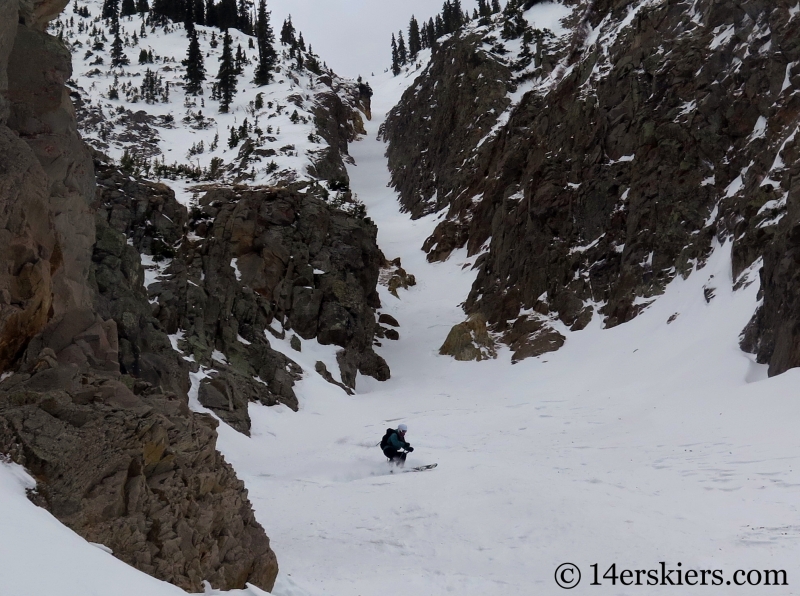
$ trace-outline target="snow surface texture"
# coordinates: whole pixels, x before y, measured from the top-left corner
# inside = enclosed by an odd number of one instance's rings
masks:
[[[376,131],[412,78],[375,77],[374,120],[368,125],[369,137],[353,146],[352,184],[380,228],[379,243],[389,259],[399,256],[419,283],[397,299],[381,288],[383,311],[399,319],[401,338],[378,350],[392,366],[393,378],[384,384],[360,377],[358,395],[348,396],[311,372],[296,386],[301,411],[252,405],[252,439],[221,425],[219,446],[247,485],[259,519],[268,531],[282,568],[274,594],[282,596],[371,596],[389,591],[423,595],[498,596],[563,593],[552,580],[557,565],[569,561],[583,568],[584,580],[577,593],[588,593],[589,564],[651,570],[662,560],[675,568],[724,570],[727,580],[736,569],[788,569],[790,586],[774,593],[795,594],[793,567],[800,556],[800,525],[796,521],[800,482],[796,435],[798,370],[767,380],[766,369],[738,349],[738,334],[755,310],[757,282],[736,293],[731,290],[730,245],[718,246],[705,268],[677,281],[635,321],[605,331],[597,318],[585,331],[569,334],[562,350],[512,366],[507,354],[485,362],[458,362],[437,352],[450,327],[464,319],[460,305],[476,276],[462,251],[445,263],[429,264],[418,248],[435,226],[435,216],[413,221],[399,211]],[[33,481],[16,466],[0,464],[0,587],[13,596],[173,596],[182,591],[137,572],[69,531],[24,498]],[[439,462],[436,472],[392,475],[376,445],[385,429],[402,421],[409,425],[408,440],[416,447],[408,465]],[[303,352],[290,355],[307,370],[325,349],[304,341]],[[661,594],[653,588],[614,588],[606,584],[591,593]],[[674,588],[683,595],[708,594],[713,588]],[[735,594],[763,594],[765,589],[742,587]],[[703,297],[705,287],[716,288],[710,304]],[[263,593],[251,588],[235,594],[254,596]]]

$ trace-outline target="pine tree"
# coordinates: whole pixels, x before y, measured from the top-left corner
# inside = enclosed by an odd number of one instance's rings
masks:
[[[490,6],[487,0],[478,0],[478,13],[480,18],[488,21],[492,14]]]
[[[244,33],[251,36],[253,33],[253,29],[252,22],[250,18],[250,9],[252,5],[249,0],[239,0],[237,20],[237,28]]]
[[[296,42],[295,36],[295,32],[290,15],[284,22],[281,32],[281,36],[280,40],[282,45],[294,46]]]
[[[217,76],[220,107],[220,113],[228,113],[230,105],[236,92],[237,81],[232,50],[232,40],[227,30],[225,30],[223,42],[223,51],[220,60],[220,68]]]
[[[130,61],[124,52],[124,48],[122,40],[119,34],[119,18],[117,14],[114,14],[111,20],[111,29],[114,33],[114,40],[111,49],[111,64],[113,68],[125,66],[130,64]]]
[[[184,18],[184,25],[187,32],[187,36],[191,37],[191,35],[195,30],[194,6],[194,2],[190,0],[186,2]]]
[[[137,0],[136,8],[138,13],[142,13],[149,12],[150,9],[148,0]]]
[[[499,1],[500,0],[492,0],[492,14],[496,14],[501,12],[501,7]]]
[[[420,33],[419,24],[413,15],[409,24],[408,39],[408,48],[410,56],[412,60],[416,59],[417,54],[422,48],[422,43]]]
[[[189,2],[193,2],[194,23],[200,25],[205,25],[205,21],[204,0],[186,0]]]
[[[392,36],[392,41],[391,45],[392,49],[392,64],[391,68],[394,76],[400,75],[401,69],[401,64],[400,64],[398,47],[394,33]]]
[[[197,31],[193,29],[190,35],[190,41],[187,53],[187,58],[183,63],[186,67],[186,72],[184,76],[185,82],[185,91],[187,95],[201,95],[203,91],[202,84],[206,79],[203,54],[200,48],[197,35]]]
[[[124,17],[129,16],[136,14],[137,10],[135,5],[134,0],[122,0],[120,12],[120,16]]]
[[[427,25],[427,48],[434,48],[436,44],[437,35],[435,26],[433,18],[430,18]]]
[[[258,44],[259,62],[256,69],[254,81],[256,85],[261,86],[269,84],[272,78],[272,73],[275,67],[277,60],[277,54],[274,48],[274,34],[270,24],[270,13],[266,7],[266,0],[259,0],[258,15],[256,25],[256,35]]]
[[[213,27],[218,27],[218,22],[216,14],[216,7],[213,0],[206,0],[206,5],[205,16],[206,26]]]
[[[239,23],[238,20],[238,9],[236,0],[221,0],[215,9],[216,17],[217,21],[216,26],[223,30],[227,30],[230,28],[237,28]]]
[[[158,95],[162,94],[163,90],[161,77],[148,68],[144,76],[140,91],[142,96],[147,103],[155,103]]]
[[[119,12],[119,0],[104,0],[101,17],[104,19],[110,19],[114,16],[118,16]]]
[[[406,46],[403,35],[402,31],[400,31],[397,45],[398,51],[398,60],[401,65],[406,65],[408,61],[408,56]]]
[[[234,61],[234,65],[235,71],[237,75],[241,75],[243,73],[245,62],[246,64],[246,58],[244,54],[241,45],[239,43],[236,53]]]
[[[139,61],[138,59],[139,64],[147,64],[148,62],[148,55],[147,50],[141,48],[139,56]]]

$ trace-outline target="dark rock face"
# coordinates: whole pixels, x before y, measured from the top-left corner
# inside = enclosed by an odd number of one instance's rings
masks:
[[[556,317],[575,330],[583,329],[598,306],[608,328],[631,320],[677,275],[686,275],[706,260],[715,240],[733,243],[734,280],[764,255],[765,310],[775,309],[774,315],[762,314],[749,334],[762,362],[770,360],[773,373],[800,362],[796,330],[778,329],[795,287],[790,271],[793,187],[792,168],[798,157],[791,135],[800,122],[800,100],[794,91],[800,82],[800,20],[791,17],[789,1],[738,0],[730,2],[700,1],[692,14],[688,3],[664,3],[637,12],[628,27],[617,30],[611,43],[601,39],[628,16],[631,2],[577,2],[570,25],[574,30],[556,46],[542,44],[543,54],[524,75],[537,84],[520,101],[494,136],[477,145],[471,123],[478,122],[467,91],[485,66],[468,58],[478,45],[471,35],[451,39],[434,55],[433,62],[390,115],[386,130],[395,184],[407,209],[421,201],[414,188],[431,189],[431,173],[450,168],[450,177],[436,175],[438,203],[424,203],[449,212],[424,247],[431,260],[446,259],[455,248],[465,246],[477,256],[478,277],[465,306],[468,315],[479,313],[522,358],[536,342],[537,330],[524,339],[518,330],[537,326],[540,317]],[[511,90],[521,81],[512,64],[488,50],[477,51],[483,58],[513,71],[496,84]],[[585,30],[577,22],[600,28],[598,44],[586,45]],[[430,151],[429,131],[436,131],[436,142],[448,151]],[[427,121],[424,135],[408,124]],[[462,123],[453,113],[472,114]],[[556,348],[560,340],[544,342]]]
[[[387,153],[393,186],[399,191],[403,208],[415,218],[440,210],[456,199],[455,191],[468,192],[459,182],[469,176],[478,174],[468,165],[469,175],[463,170],[472,150],[496,123],[498,117],[510,103],[506,96],[510,85],[511,71],[485,51],[483,37],[476,35],[469,35],[439,49],[431,63],[411,88],[405,92],[400,104],[393,110],[382,129],[382,135],[390,142]],[[455,130],[460,137],[454,142]]]
[[[356,371],[383,380],[390,378],[388,366],[371,348],[376,328],[375,308],[381,305],[375,288],[384,258],[376,243],[377,228],[369,222],[336,210],[311,194],[289,189],[240,189],[218,188],[207,191],[189,222],[190,233],[161,281],[150,287],[151,297],[158,301],[156,316],[170,333],[187,330],[181,350],[226,375],[238,371],[242,379],[257,376],[263,383],[251,382],[251,389],[263,404],[284,403],[295,409],[298,405],[291,387],[300,369],[287,358],[269,347],[269,336],[291,329],[300,337],[342,347],[338,358],[344,384],[354,389]],[[228,363],[211,362],[214,349],[226,355]]]
[[[110,547],[118,558],[149,574],[193,592],[202,591],[203,580],[232,589],[245,587],[248,583],[271,588],[278,573],[277,561],[262,527],[256,521],[244,486],[216,449],[216,421],[209,416],[190,413],[185,399],[133,378],[84,372],[77,366],[52,363],[45,357],[28,373],[18,373],[0,385],[0,449],[28,468],[38,482],[37,502],[86,539]]]
[[[185,222],[157,186],[149,187],[140,202],[123,206],[115,195],[96,203],[93,159],[77,132],[74,111],[63,83],[70,77],[70,55],[56,39],[43,32],[47,22],[64,8],[65,1],[5,2],[0,3],[0,259],[0,370],[15,373],[0,383],[0,452],[27,467],[37,479],[38,502],[86,539],[108,545],[119,558],[148,573],[192,591],[202,591],[202,579],[221,589],[243,588],[248,582],[270,591],[277,573],[277,563],[263,529],[256,521],[244,487],[216,449],[215,421],[187,409],[188,364],[177,356],[152,311],[142,284],[143,272],[138,250],[128,244],[122,228],[137,226],[145,231],[128,235],[156,253],[159,241],[165,248]],[[157,233],[150,234],[142,220],[151,220]]]

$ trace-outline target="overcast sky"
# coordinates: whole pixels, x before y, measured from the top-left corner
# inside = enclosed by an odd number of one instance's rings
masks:
[[[441,10],[443,0],[267,0],[268,7],[272,12],[273,27],[278,37],[281,26],[287,15],[291,14],[295,27],[302,31],[306,42],[311,44],[315,52],[338,74],[351,77],[381,72],[389,66],[391,61],[391,34],[402,28],[405,36],[410,18],[413,13],[420,22],[433,16]],[[477,4],[477,0],[462,0],[462,6],[471,11]]]

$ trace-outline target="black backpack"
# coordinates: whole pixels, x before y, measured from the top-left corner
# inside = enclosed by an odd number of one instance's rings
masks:
[[[380,444],[381,449],[384,449],[389,446],[389,441],[392,434],[396,433],[396,429],[388,428],[385,434],[382,438]]]

